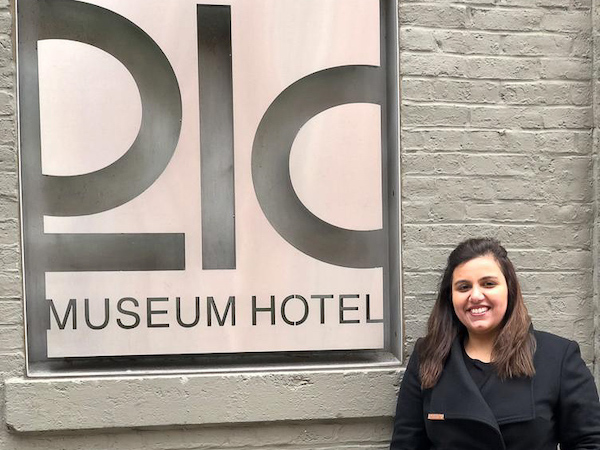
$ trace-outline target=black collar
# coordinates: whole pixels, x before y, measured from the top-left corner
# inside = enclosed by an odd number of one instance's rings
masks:
[[[480,391],[470,375],[464,361],[461,340],[457,337],[453,343],[442,374],[438,382],[432,390],[429,413],[442,415],[446,419],[464,419],[482,422],[495,429],[501,441],[499,425],[509,423],[535,419],[535,409],[532,379],[523,377],[504,380],[500,380],[495,371]]]

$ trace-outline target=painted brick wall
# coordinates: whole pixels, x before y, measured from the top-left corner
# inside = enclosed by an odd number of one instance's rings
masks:
[[[598,303],[598,277],[594,270],[599,241],[593,227],[598,226],[597,145],[593,144],[592,128],[598,117],[593,114],[594,95],[592,57],[600,21],[591,0],[479,0],[415,2],[401,1],[402,189],[404,290],[406,348],[409,353],[416,338],[422,335],[447,252],[461,239],[476,235],[498,236],[507,246],[518,268],[527,302],[536,326],[580,341],[585,359],[591,363],[600,346],[600,333],[595,333],[594,312]],[[25,434],[13,432],[0,425],[0,449],[47,450],[128,450],[239,449],[252,447],[266,449],[387,449],[391,422],[390,416],[358,420],[265,424],[250,426],[194,427],[153,430],[110,430],[95,432]],[[0,0],[0,370],[3,379],[22,376],[24,367],[19,250],[14,61],[11,35],[12,7],[6,0]]]
[[[476,235],[495,236],[505,244],[518,270],[527,304],[536,327],[579,340],[584,357],[591,363],[594,356],[593,228],[595,209],[592,132],[592,28],[591,1],[551,0],[481,0],[457,2],[402,2],[400,14],[401,26],[402,104],[403,241],[406,344],[408,348],[424,333],[425,321],[435,297],[436,285],[449,250],[461,239]]]
[[[600,122],[600,117],[598,117],[598,103],[600,100],[600,86],[599,82],[600,58],[600,16],[598,13],[600,6],[600,0],[594,0],[592,12],[593,26],[593,82],[594,132],[593,159],[594,159],[593,172],[593,180],[595,201],[594,230],[594,242],[593,261],[595,261],[593,282],[594,286],[594,300],[595,312],[594,316],[595,320],[594,325],[595,330],[594,349],[595,357],[594,372],[597,384],[599,384],[600,376],[600,333],[600,278],[599,274],[600,242],[600,160],[599,162],[600,151],[598,129]]]

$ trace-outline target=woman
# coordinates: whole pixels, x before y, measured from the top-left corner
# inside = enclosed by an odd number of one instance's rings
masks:
[[[594,380],[581,357],[577,343],[551,334],[533,330],[522,296],[514,268],[505,250],[497,240],[483,238],[464,241],[450,254],[433,310],[429,319],[427,336],[419,341],[410,359],[400,388],[391,446],[392,450],[450,449],[455,450],[555,450],[560,443],[561,450],[600,449],[600,406]]]

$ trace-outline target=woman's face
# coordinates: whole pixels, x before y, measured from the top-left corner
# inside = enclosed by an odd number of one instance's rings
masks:
[[[452,282],[452,301],[455,313],[460,321],[467,329],[469,334],[486,335],[494,336],[498,333],[507,309],[508,297],[508,292],[506,280],[499,265],[492,256],[482,256],[470,260],[456,267],[453,273]]]

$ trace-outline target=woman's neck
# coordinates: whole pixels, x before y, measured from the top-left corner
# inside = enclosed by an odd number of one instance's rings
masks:
[[[465,351],[470,358],[479,360],[488,363],[492,361],[492,352],[494,343],[496,336],[495,334],[489,335],[479,335],[470,333],[464,343]]]

